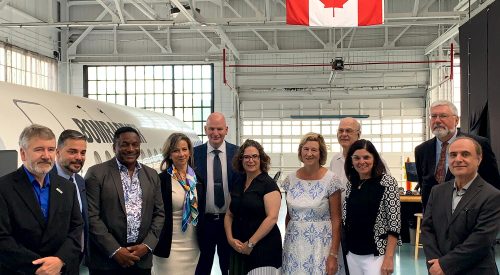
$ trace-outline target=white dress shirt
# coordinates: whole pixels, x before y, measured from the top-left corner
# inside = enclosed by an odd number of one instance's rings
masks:
[[[220,213],[225,213],[229,205],[230,199],[230,195],[228,185],[228,176],[227,169],[231,169],[231,167],[227,167],[226,145],[225,140],[219,148],[214,148],[207,142],[207,171],[206,210],[205,212],[213,214]],[[214,189],[213,168],[213,164],[215,155],[213,152],[214,149],[220,150],[219,156],[221,163],[223,182],[223,187],[225,203],[223,207],[219,208],[215,205],[214,196]]]

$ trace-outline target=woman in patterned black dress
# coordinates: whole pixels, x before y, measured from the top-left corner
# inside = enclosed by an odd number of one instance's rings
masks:
[[[346,199],[344,203],[343,219],[345,234],[345,242],[347,249],[347,261],[350,275],[367,275],[375,274],[390,275],[394,269],[394,252],[398,241],[401,226],[400,209],[400,202],[397,182],[393,177],[386,174],[385,167],[376,149],[370,141],[362,139],[355,142],[348,151],[345,164],[345,172],[349,181],[347,185]]]

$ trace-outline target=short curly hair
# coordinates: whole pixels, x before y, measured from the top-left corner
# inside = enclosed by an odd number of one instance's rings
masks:
[[[232,162],[233,166],[234,169],[240,172],[245,172],[243,165],[243,157],[245,149],[249,147],[253,147],[257,149],[259,153],[260,165],[260,170],[263,172],[267,172],[269,171],[270,163],[270,157],[265,153],[263,148],[261,144],[254,140],[248,139],[240,146],[240,147],[234,157]]]

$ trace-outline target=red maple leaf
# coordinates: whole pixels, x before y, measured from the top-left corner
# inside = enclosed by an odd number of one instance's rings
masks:
[[[325,8],[343,8],[343,5],[349,0],[320,0],[325,6]]]

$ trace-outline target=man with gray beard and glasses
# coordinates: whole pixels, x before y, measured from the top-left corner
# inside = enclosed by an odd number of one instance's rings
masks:
[[[447,146],[451,143],[459,136],[465,136],[473,138],[481,145],[483,153],[483,157],[478,170],[479,175],[488,183],[500,190],[500,177],[495,156],[487,138],[464,133],[460,132],[457,128],[459,122],[459,118],[457,108],[451,101],[441,100],[431,104],[430,111],[430,127],[435,137],[422,143],[415,148],[415,159],[418,177],[418,182],[421,188],[422,202],[424,210],[426,206],[432,187],[436,185],[454,178],[448,168],[448,157],[446,153]]]

